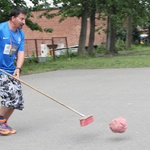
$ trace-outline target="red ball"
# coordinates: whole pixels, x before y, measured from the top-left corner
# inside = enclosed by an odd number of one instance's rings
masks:
[[[112,132],[117,133],[124,133],[126,131],[127,127],[126,119],[121,117],[114,119],[110,122],[109,126]]]

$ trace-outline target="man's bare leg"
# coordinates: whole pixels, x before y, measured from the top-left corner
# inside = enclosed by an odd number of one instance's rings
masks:
[[[7,122],[9,118],[12,114],[14,110],[13,108],[9,108],[1,106],[0,111],[0,116],[3,116],[4,120],[5,122],[6,120],[5,124],[8,130],[5,130],[10,132],[6,133],[4,132],[3,134],[15,134],[16,132],[16,130],[11,128],[12,127],[8,126]],[[0,132],[2,133],[2,131]]]
[[[4,119],[8,120],[10,116],[11,116],[14,110],[13,108],[9,108],[1,106],[0,111],[0,116],[3,116],[4,118]]]

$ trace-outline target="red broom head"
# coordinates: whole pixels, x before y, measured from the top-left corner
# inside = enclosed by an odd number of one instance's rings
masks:
[[[81,119],[80,120],[80,125],[82,126],[86,126],[93,122],[94,122],[94,117],[91,115],[88,116]]]

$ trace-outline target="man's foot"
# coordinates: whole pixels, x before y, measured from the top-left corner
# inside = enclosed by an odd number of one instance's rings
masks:
[[[0,134],[5,135],[9,135],[10,134],[10,130],[7,128],[6,124],[6,120],[4,119],[2,120],[0,120]]]
[[[16,130],[11,128],[12,127],[8,126],[7,122],[5,122],[6,128],[11,132],[8,134],[15,134],[16,132]]]

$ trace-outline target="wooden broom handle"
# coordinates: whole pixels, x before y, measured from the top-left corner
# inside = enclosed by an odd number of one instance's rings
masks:
[[[32,89],[34,89],[36,91],[49,98],[63,106],[69,109],[82,117],[86,116],[76,110],[72,108],[69,106],[68,106],[54,98],[50,96],[38,89],[32,86],[20,79],[12,75],[1,69],[0,70],[0,71],[15,79],[19,81]]]

